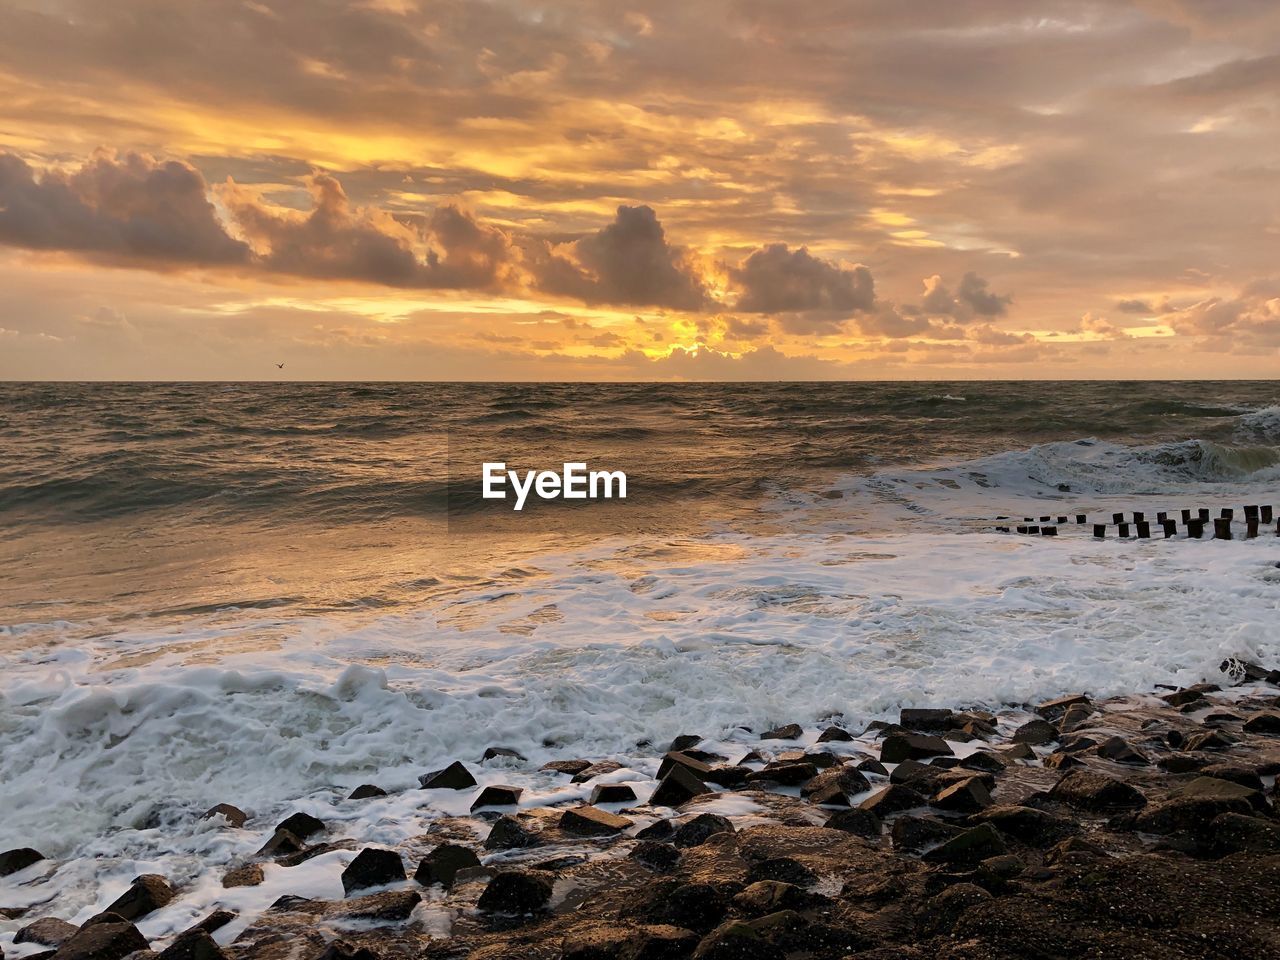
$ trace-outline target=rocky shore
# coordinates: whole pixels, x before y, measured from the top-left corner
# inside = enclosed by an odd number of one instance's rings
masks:
[[[568,804],[521,806],[522,785],[476,782],[473,763],[461,761],[421,776],[421,805],[446,797],[465,798],[471,814],[437,817],[426,832],[392,848],[342,834],[322,819],[300,812],[257,832],[254,854],[220,866],[215,881],[224,894],[281,883],[328,857],[341,872],[341,898],[286,894],[248,916],[222,905],[183,931],[148,942],[142,921],[183,902],[185,886],[156,875],[139,876],[124,894],[78,926],[31,908],[0,907],[12,957],[51,960],[393,960],[400,957],[490,960],[659,960],[682,958],[947,958],[1276,958],[1280,951],[1280,814],[1275,779],[1280,767],[1280,673],[1232,660],[1221,683],[1096,701],[1083,694],[1000,710],[911,709],[892,722],[851,731],[835,716],[816,729],[793,724],[709,741],[693,732],[656,751],[649,782],[618,781],[618,761],[567,757],[538,771],[590,792]],[[0,853],[0,890],[41,884],[59,868],[35,849]],[[261,825],[228,799],[203,814],[227,831],[250,832]],[[352,803],[376,803],[387,791],[368,783],[346,798]],[[517,752],[494,746],[481,762],[523,765]]]

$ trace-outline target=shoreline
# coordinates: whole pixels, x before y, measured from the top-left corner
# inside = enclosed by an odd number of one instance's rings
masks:
[[[1082,695],[991,713],[945,708],[903,710],[898,722],[846,731],[837,717],[817,729],[791,724],[711,742],[693,732],[658,750],[643,774],[612,761],[565,756],[540,771],[566,791],[553,806],[519,807],[521,788],[476,780],[470,760],[425,775],[399,799],[440,812],[423,833],[388,843],[393,828],[358,837],[301,810],[275,826],[250,817],[225,796],[189,829],[226,831],[228,844],[258,851],[179,879],[145,875],[83,917],[57,919],[41,912],[38,892],[61,868],[35,851],[0,853],[0,929],[9,959],[133,960],[298,960],[391,957],[555,958],[888,957],[1152,956],[1274,956],[1280,948],[1280,923],[1270,914],[1280,887],[1280,823],[1275,777],[1280,770],[1280,674],[1255,665],[1224,663],[1223,687],[1212,684],[1092,701]],[[373,783],[354,791],[349,804],[391,803],[395,798]],[[495,745],[482,762],[518,770],[524,759]]]

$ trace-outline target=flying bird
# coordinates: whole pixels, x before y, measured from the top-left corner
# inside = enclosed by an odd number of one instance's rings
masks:
[[[278,369],[283,369],[285,365],[285,363],[281,362],[282,363],[277,363],[276,365]]]

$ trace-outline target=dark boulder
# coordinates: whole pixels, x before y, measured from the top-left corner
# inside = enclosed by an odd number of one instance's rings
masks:
[[[234,828],[243,828],[248,819],[247,814],[242,810],[230,804],[220,803],[207,810],[201,815],[201,819],[211,819],[217,816],[221,816]]]
[[[347,897],[358,890],[381,886],[405,880],[406,876],[402,859],[398,852],[379,848],[365,848],[351,861],[341,874],[341,881]]]
[[[951,727],[953,712],[949,709],[913,708],[905,708],[900,711],[899,726],[909,730],[941,731]]]
[[[695,797],[713,792],[705,783],[683,766],[675,764],[668,772],[649,799],[649,804],[653,806],[678,807]]]
[[[1253,715],[1243,723],[1243,732],[1251,734],[1280,735],[1280,713],[1272,712],[1264,712]]]
[[[256,863],[251,863],[235,867],[227,871],[222,878],[222,886],[227,889],[257,886],[263,883],[265,879],[265,874],[261,865]]]
[[[516,817],[505,815],[494,822],[484,844],[486,849],[497,850],[519,849],[535,846],[540,842],[536,833],[524,827]]]
[[[80,930],[76,926],[61,919],[47,917],[36,920],[16,931],[13,942],[17,945],[30,943],[42,946],[56,948],[76,934]]]
[[[888,736],[882,741],[880,759],[882,763],[897,763],[907,759],[925,759],[935,756],[952,756],[954,751],[948,742],[939,737],[919,734],[901,733]]]
[[[479,858],[471,849],[455,844],[445,843],[438,846],[421,861],[415,873],[415,881],[424,886],[430,886],[439,882],[445,889],[451,888],[458,873],[463,870],[481,866]]]
[[[799,886],[807,886],[817,881],[817,877],[811,869],[792,857],[783,856],[770,858],[751,864],[747,874],[747,882],[751,883],[763,880],[781,881]]]
[[[584,805],[564,811],[559,820],[559,827],[563,832],[584,836],[604,836],[619,833],[633,824],[631,820],[588,805]]]
[[[1017,728],[1012,735],[1012,741],[1016,743],[1022,743],[1033,746],[1047,744],[1057,740],[1059,736],[1059,731],[1054,725],[1043,719],[1036,718],[1028,721]]]
[[[133,921],[145,916],[166,905],[173,899],[174,894],[168,882],[160,875],[146,874],[136,878],[131,886],[116,900],[106,908],[106,912],[113,913],[129,921]]]
[[[298,812],[285,819],[276,826],[277,831],[285,831],[302,839],[306,839],[317,833],[324,831],[326,827],[325,823],[317,818],[302,812]]]
[[[925,855],[926,860],[949,863],[974,864],[994,856],[1002,855],[1008,852],[1003,838],[998,830],[988,823],[983,823],[966,830],[945,842]]]
[[[473,776],[460,761],[456,761],[445,768],[419,776],[419,783],[423,789],[444,789],[463,790],[477,785],[476,781]]]
[[[1122,737],[1114,736],[1098,745],[1096,752],[1099,757],[1118,763],[1134,765],[1149,765],[1150,761],[1146,756],[1132,747]]]
[[[880,818],[870,811],[859,809],[841,810],[833,815],[824,823],[825,827],[867,838],[877,838],[881,835],[882,825]]]
[[[117,919],[83,925],[76,934],[61,944],[53,955],[56,960],[121,960],[133,952],[149,950],[148,942],[133,924]]]
[[[817,770],[813,763],[806,761],[781,761],[768,764],[764,769],[750,773],[746,776],[746,781],[751,783],[762,782],[771,782],[786,786],[796,786],[806,783],[814,778],[817,774]]]
[[[592,766],[592,762],[584,759],[550,761],[539,768],[544,771],[556,772],[573,776],[586,770]]]
[[[499,784],[484,787],[472,802],[470,808],[472,812],[488,807],[517,806],[523,791],[522,787]]]
[[[387,792],[378,786],[371,784],[364,784],[357,787],[348,797],[349,800],[360,800],[371,799],[386,796]]]
[[[963,828],[934,818],[909,816],[898,817],[894,822],[891,832],[892,843],[895,850],[915,852],[929,846],[947,841],[963,832]]]
[[[0,877],[8,876],[46,859],[42,854],[31,848],[19,848],[0,853]]]
[[[160,960],[222,960],[226,955],[207,930],[196,928],[180,933],[159,955]]]
[[[490,746],[483,752],[481,763],[492,759],[503,758],[525,761],[526,757],[514,749],[500,746]]]
[[[628,803],[636,801],[637,797],[632,787],[625,784],[598,784],[593,789],[588,802],[592,805],[604,803]]]
[[[1076,808],[1093,811],[1141,808],[1146,802],[1145,797],[1133,786],[1105,775],[1083,770],[1074,770],[1057,782],[1049,792],[1050,797]]]
[[[974,813],[992,805],[992,799],[986,786],[979,777],[971,777],[943,789],[935,795],[931,802],[936,808],[961,813]]]
[[[892,814],[923,806],[927,803],[925,796],[908,786],[891,784],[886,788],[862,801],[859,805],[859,809],[873,813],[881,819]]]
[[[991,807],[971,817],[969,823],[990,823],[997,827],[1001,833],[1029,846],[1043,848],[1079,833],[1080,827],[1076,820],[1031,807],[1012,805],[1000,805]]]
[[[572,783],[585,783],[597,777],[614,772],[623,768],[620,762],[609,760],[604,760],[593,763],[573,775]]]
[[[733,898],[734,905],[741,911],[749,916],[761,916],[781,910],[804,910],[824,903],[827,899],[809,892],[793,884],[780,881],[763,880],[751,884]]]
[[[660,872],[672,871],[680,859],[680,851],[672,845],[654,840],[641,840],[634,846],[628,856],[650,869]]]
[[[760,735],[760,740],[796,740],[803,736],[803,729],[799,724],[791,723],[766,731]]]
[[[483,911],[513,914],[528,914],[542,909],[549,902],[553,888],[553,879],[544,872],[533,870],[508,870],[497,874],[489,881],[476,906]]]
[[[832,725],[823,730],[817,738],[817,742],[821,743],[836,742],[849,742],[854,739],[853,735],[848,731],[840,727]]]
[[[735,829],[731,821],[726,817],[712,813],[703,813],[683,823],[676,831],[672,842],[676,847],[683,848],[698,846],[706,842],[711,836],[721,833],[734,833]]]

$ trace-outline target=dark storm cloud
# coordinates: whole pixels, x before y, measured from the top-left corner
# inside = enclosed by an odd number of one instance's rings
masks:
[[[647,206],[624,206],[618,207],[614,221],[596,232],[571,243],[565,251],[552,250],[538,269],[537,286],[548,293],[573,297],[587,303],[600,303],[655,306],[698,311],[708,304],[708,293],[702,281],[691,268],[683,251],[671,245],[653,209]]]
[[[870,270],[861,265],[846,268],[814,256],[804,247],[792,250],[785,244],[777,242],[753,253],[739,266],[731,270],[732,278],[741,291],[735,307],[739,311],[749,313],[774,313],[812,311],[828,311],[846,316],[854,312],[872,309],[875,299],[874,283]]]
[[[227,234],[207,197],[207,186],[198,171],[181,161],[157,161],[145,155],[129,154],[120,159],[101,151],[71,174],[53,170],[40,173],[17,156],[0,153],[0,243],[32,249],[72,251],[108,259],[153,261],[158,263],[233,264],[248,261],[249,247]]]
[[[440,206],[422,223],[403,223],[381,211],[354,208],[338,180],[324,173],[308,178],[313,207],[306,215],[263,204],[233,185],[222,194],[237,225],[262,251],[259,264],[268,271],[327,279],[353,280],[402,287],[472,289],[497,288],[516,256],[504,232],[478,223],[471,216],[454,206]],[[414,248],[418,240],[431,245],[421,256]]]

